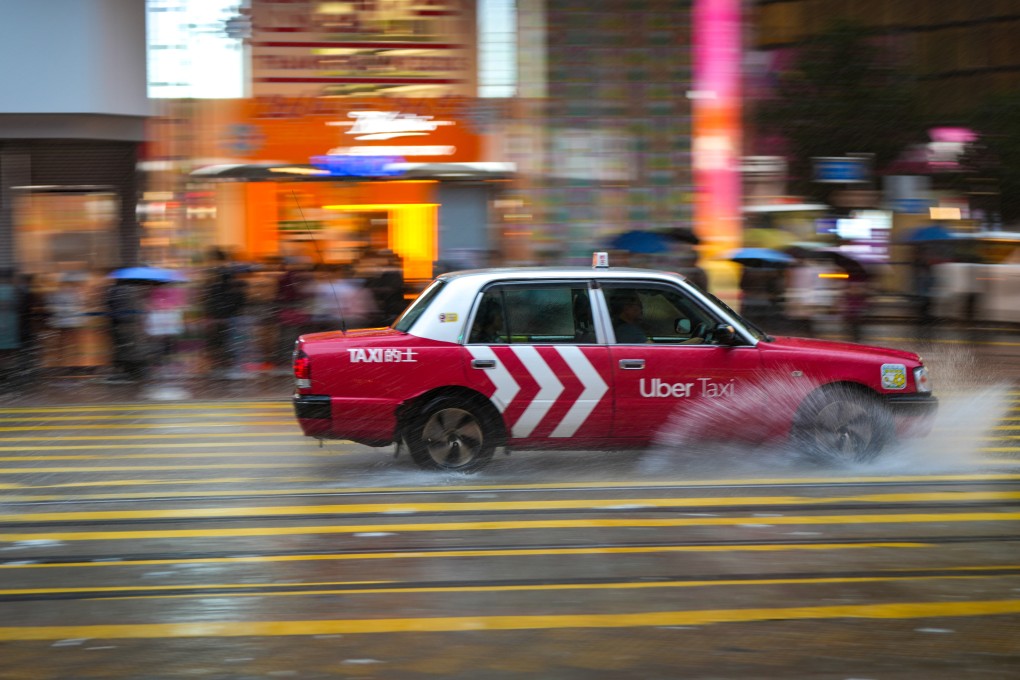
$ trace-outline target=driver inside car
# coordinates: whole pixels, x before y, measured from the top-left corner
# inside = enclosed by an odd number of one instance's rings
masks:
[[[613,321],[613,327],[617,343],[624,344],[640,344],[649,342],[647,334],[639,324],[643,317],[643,305],[636,293],[629,292],[616,295],[611,300],[611,310]]]

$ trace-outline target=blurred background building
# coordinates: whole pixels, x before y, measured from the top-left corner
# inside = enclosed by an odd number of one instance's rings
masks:
[[[694,228],[703,261],[719,265],[712,285],[734,285],[724,256],[762,226],[787,230],[796,240],[863,240],[889,258],[895,233],[950,214],[961,229],[1004,228],[1020,217],[1020,178],[1010,172],[1008,115],[982,120],[984,96],[1017,92],[1020,52],[1010,36],[1020,18],[1016,0],[977,3],[849,0],[427,0],[51,0],[47,4],[4,0],[0,47],[11,65],[0,77],[0,266],[41,273],[149,262],[183,266],[199,263],[211,246],[225,247],[246,261],[286,258],[348,263],[368,250],[391,250],[402,258],[406,279],[420,285],[439,267],[550,261],[581,263],[623,231],[640,230],[666,235]]]
[[[153,111],[146,89],[146,7],[140,0],[83,0],[79,2],[36,3],[5,0],[0,6],[0,47],[6,64],[0,72],[0,269],[50,273],[112,267],[137,258],[139,235],[135,213],[141,189],[136,170],[141,147],[146,139],[146,123]]]

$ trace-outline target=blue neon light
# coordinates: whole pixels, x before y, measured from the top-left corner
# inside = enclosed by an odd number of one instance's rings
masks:
[[[354,177],[388,177],[402,174],[402,170],[386,167],[392,164],[403,163],[405,159],[395,156],[358,156],[336,155],[313,156],[310,161],[313,166],[327,171],[331,176]]]

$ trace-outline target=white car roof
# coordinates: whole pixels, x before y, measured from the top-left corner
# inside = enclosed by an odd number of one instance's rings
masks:
[[[650,269],[621,267],[599,268],[578,266],[574,267],[507,267],[456,271],[443,274],[436,278],[449,280],[458,279],[469,279],[475,281],[476,285],[483,286],[490,282],[513,278],[543,279],[550,280],[574,279],[585,280],[594,278],[605,279],[616,278],[623,279],[644,278],[656,278],[670,281],[685,280],[685,277],[678,273]]]
[[[648,269],[619,267],[605,268],[579,267],[512,267],[454,271],[437,276],[437,280],[445,283],[444,287],[430,303],[427,310],[414,323],[409,332],[416,336],[446,342],[463,343],[471,311],[480,290],[489,284],[506,280],[551,281],[601,279],[658,281],[681,286],[693,296],[702,298],[708,305],[716,306],[694,287],[686,283],[686,277],[678,273]]]

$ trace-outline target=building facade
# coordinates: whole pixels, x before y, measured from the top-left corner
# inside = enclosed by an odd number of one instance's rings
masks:
[[[83,273],[134,262],[138,255],[139,234],[135,215],[138,186],[136,167],[150,109],[146,93],[144,0],[56,0],[46,3],[27,3],[8,0],[3,3],[0,42],[7,66],[0,73],[0,268],[35,273]]]
[[[1014,39],[1020,27],[1020,4],[1014,0],[985,0],[981,2],[935,2],[931,0],[756,0],[753,4],[754,48],[769,54],[777,54],[801,44],[826,30],[839,21],[851,22],[863,27],[884,40],[914,71],[921,96],[930,115],[943,117],[948,124],[991,94],[1020,90],[1020,43]]]

